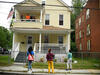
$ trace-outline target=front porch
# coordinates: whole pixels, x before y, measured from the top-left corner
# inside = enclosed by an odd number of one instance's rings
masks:
[[[12,54],[12,58],[14,58],[14,60],[15,60],[19,52],[24,52],[26,53],[30,45],[31,46],[32,46],[35,53],[36,54],[46,54],[48,52],[48,48],[51,48],[53,53],[56,54],[65,54],[70,48],[70,30],[58,30],[60,31],[56,30],[52,30],[36,29],[21,29],[17,28],[19,29],[14,29],[12,30],[16,31],[13,35],[13,47]]]

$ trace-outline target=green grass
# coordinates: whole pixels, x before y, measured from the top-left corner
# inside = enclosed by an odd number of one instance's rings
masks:
[[[75,69],[100,69],[100,60],[98,59],[90,59],[92,58],[83,59],[83,60],[79,58],[73,58],[73,60],[77,60],[79,62],[75,64],[74,62],[72,65],[74,70]],[[48,68],[48,64],[46,63],[40,62],[36,62],[32,64],[32,66],[33,68],[46,69]],[[54,63],[54,68],[57,69],[65,69],[66,68],[66,64],[64,63]]]
[[[13,59],[12,61],[8,55],[0,55],[0,66],[11,66],[9,65],[13,64]]]

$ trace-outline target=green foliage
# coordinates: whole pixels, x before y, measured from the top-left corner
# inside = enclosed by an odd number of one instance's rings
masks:
[[[64,58],[64,62],[66,63],[67,62],[67,58]]]
[[[71,48],[72,52],[77,52],[76,42],[75,44],[75,42],[71,42]]]
[[[74,9],[73,7],[73,11],[71,15],[71,28],[74,29],[75,29],[75,22],[76,18],[80,13],[82,9],[78,7],[82,7],[85,2],[85,0],[72,0],[72,4],[74,8],[75,7]],[[71,33],[71,38],[72,42],[75,42],[75,31]]]
[[[14,61],[9,57],[11,56],[6,55],[4,56],[0,56],[0,66],[7,66],[12,65]]]
[[[5,28],[0,26],[0,47],[8,49],[10,49],[12,45],[12,33],[8,30]]]

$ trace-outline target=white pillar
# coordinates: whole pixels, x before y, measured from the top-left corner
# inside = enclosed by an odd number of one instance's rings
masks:
[[[40,22],[42,22],[42,13],[43,13],[41,8],[40,13]]]
[[[15,44],[14,40],[15,42],[15,33],[13,33],[13,42],[12,47],[11,58],[15,57],[14,56],[14,52]]]
[[[39,41],[39,54],[41,51],[41,34],[40,32]]]
[[[67,53],[70,49],[70,32],[68,32],[67,37]]]

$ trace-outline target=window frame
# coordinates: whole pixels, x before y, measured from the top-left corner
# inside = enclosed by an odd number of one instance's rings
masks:
[[[49,26],[50,24],[50,14],[45,14],[45,26]]]
[[[63,14],[59,14],[59,26],[63,26],[64,24],[64,15]]]

